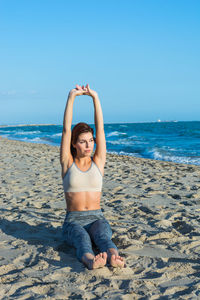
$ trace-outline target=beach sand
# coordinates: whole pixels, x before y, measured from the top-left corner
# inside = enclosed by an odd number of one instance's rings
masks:
[[[61,228],[66,213],[59,158],[59,147],[37,144],[32,144],[0,138],[0,172],[1,176],[0,195],[0,206],[1,210],[0,229],[0,299],[162,299],[200,299],[200,167],[192,165],[179,164],[108,154],[106,163],[101,207],[113,230],[113,240],[119,248],[120,253],[126,260],[126,268],[122,269],[107,266],[97,270],[89,270],[75,258],[75,250],[62,242],[61,237]]]

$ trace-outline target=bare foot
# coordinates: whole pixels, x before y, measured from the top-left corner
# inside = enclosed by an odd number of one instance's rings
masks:
[[[115,254],[111,255],[110,261],[110,265],[113,267],[118,267],[123,268],[125,264],[124,260],[121,256],[117,255],[113,255]]]
[[[93,269],[101,268],[105,266],[107,261],[107,254],[108,253],[105,252],[101,253],[95,256],[91,257],[93,255],[89,254],[90,255],[86,254],[82,257],[83,264],[84,263],[88,268],[88,269],[92,270]]]

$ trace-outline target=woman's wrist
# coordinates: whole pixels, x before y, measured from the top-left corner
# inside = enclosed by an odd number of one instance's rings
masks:
[[[71,99],[69,100],[74,100],[76,96],[74,93],[71,93],[71,90],[68,95],[68,100]]]
[[[95,95],[91,95],[91,97],[94,99],[92,100],[97,100],[95,99],[99,100],[99,98],[97,92]]]

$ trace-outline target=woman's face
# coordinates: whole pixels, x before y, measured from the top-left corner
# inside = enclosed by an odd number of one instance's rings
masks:
[[[77,140],[76,144],[73,144],[73,147],[76,148],[77,154],[77,156],[90,156],[93,150],[94,146],[94,140],[93,136],[91,132],[87,132],[79,135]]]

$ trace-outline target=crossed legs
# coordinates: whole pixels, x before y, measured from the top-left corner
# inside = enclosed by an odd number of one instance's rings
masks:
[[[112,235],[112,231],[110,226],[106,219],[101,219],[94,222],[86,229],[80,225],[74,222],[70,223],[67,227],[65,231],[65,239],[67,243],[75,247],[76,249],[77,258],[86,265],[89,269],[93,269],[102,267],[108,262],[111,266],[116,267],[124,267],[124,262],[123,258],[119,256],[118,251],[116,246],[111,239]],[[99,248],[100,252],[96,257],[92,249],[91,238],[98,248]]]

